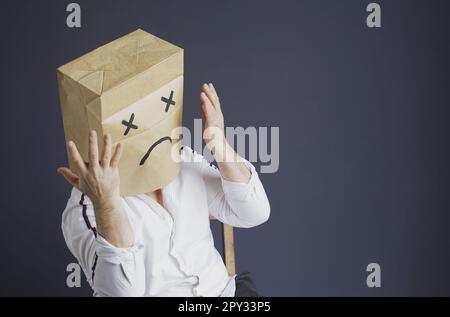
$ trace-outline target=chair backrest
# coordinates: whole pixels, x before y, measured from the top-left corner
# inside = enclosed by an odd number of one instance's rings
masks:
[[[227,224],[221,223],[222,242],[223,248],[222,256],[227,269],[227,271],[230,276],[234,276],[236,274],[235,261],[234,240],[233,227]],[[213,217],[210,217],[210,220],[218,220]]]

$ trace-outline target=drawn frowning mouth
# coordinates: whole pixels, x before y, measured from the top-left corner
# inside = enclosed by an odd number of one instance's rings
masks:
[[[172,138],[168,136],[166,136],[161,138],[152,144],[148,150],[142,158],[139,164],[141,166],[143,165],[150,155],[154,148],[160,144],[165,141],[170,141],[168,142],[172,143]]]

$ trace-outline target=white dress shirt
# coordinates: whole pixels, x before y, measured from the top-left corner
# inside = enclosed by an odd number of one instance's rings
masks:
[[[235,290],[234,276],[229,276],[220,254],[215,248],[209,220],[210,215],[222,222],[237,227],[254,227],[264,222],[269,218],[270,208],[266,194],[253,165],[245,161],[251,172],[251,177],[248,183],[231,182],[222,178],[218,169],[188,147],[184,147],[181,154],[182,166],[179,175],[169,184],[162,189],[163,207],[146,194],[124,197],[121,200],[134,234],[134,245],[129,248],[116,248],[95,232],[96,222],[92,204],[89,198],[74,188],[62,217],[62,228],[64,237],[68,247],[81,266],[96,296],[234,296]]]

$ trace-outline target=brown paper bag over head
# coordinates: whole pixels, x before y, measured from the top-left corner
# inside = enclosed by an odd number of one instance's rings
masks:
[[[180,169],[179,159],[181,143],[180,129],[182,122],[183,90],[183,49],[167,42],[142,30],[137,30],[129,34],[103,46],[58,68],[57,72],[62,114],[66,141],[74,141],[84,160],[88,163],[88,135],[90,130],[96,130],[99,137],[99,154],[103,148],[103,140],[101,136],[110,132],[114,147],[119,141],[123,146],[123,152],[119,167],[121,183],[121,195],[125,196],[150,192],[168,184],[176,177]],[[69,167],[76,172],[73,165]]]

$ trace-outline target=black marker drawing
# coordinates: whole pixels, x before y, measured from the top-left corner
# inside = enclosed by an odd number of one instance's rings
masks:
[[[168,99],[165,97],[161,97],[161,101],[162,101],[166,103],[165,112],[168,112],[170,105],[176,106],[174,105],[176,104],[175,101],[171,98],[173,98],[174,92],[175,91],[171,91],[170,96]]]
[[[151,145],[151,146],[144,156],[142,158],[139,165],[141,165],[142,166],[145,162],[154,148],[161,143],[165,141],[170,141],[168,142],[172,143],[172,139],[168,136],[161,138]]]
[[[135,116],[134,113],[132,113],[130,118],[129,121],[124,120],[123,119],[121,123],[127,127],[124,133],[125,137],[128,134],[130,129],[138,129],[138,126],[133,124],[132,122],[133,122]]]

